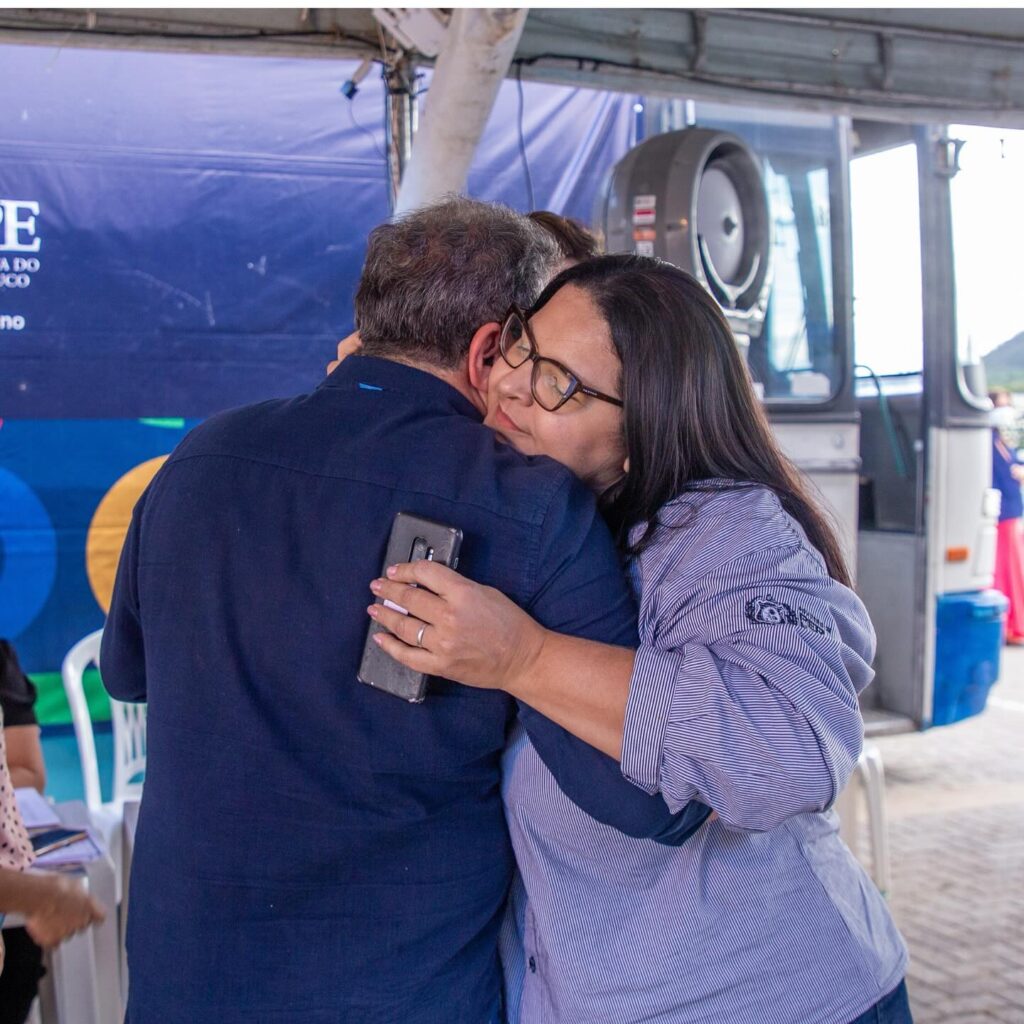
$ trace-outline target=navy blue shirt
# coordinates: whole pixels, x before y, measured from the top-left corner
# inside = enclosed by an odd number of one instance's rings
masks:
[[[1012,466],[1022,464],[1014,451],[1004,441],[1001,445],[998,431],[993,430],[992,462],[993,470],[993,487],[999,490],[1001,495],[1001,504],[999,521],[1021,518],[1024,514],[1024,501],[1020,482],[1014,479],[1011,470]]]
[[[101,653],[104,684],[116,699],[148,702],[148,764],[132,872],[128,938],[131,1024],[223,1024],[255,1020],[285,1024],[484,1024],[500,1014],[497,933],[513,865],[499,788],[500,758],[516,708],[506,695],[433,680],[425,703],[415,706],[359,683],[356,676],[368,625],[369,581],[380,572],[394,514],[406,511],[460,527],[464,533],[461,568],[469,577],[505,591],[549,628],[614,643],[636,644],[635,611],[613,545],[588,492],[563,468],[545,459],[527,459],[495,439],[466,398],[428,373],[387,361],[352,357],[311,394],[216,415],[185,438],[140,499],[125,543]],[[616,764],[528,709],[519,711],[532,738],[565,792],[600,821],[663,840],[677,827],[662,798],[649,796],[623,780]]]

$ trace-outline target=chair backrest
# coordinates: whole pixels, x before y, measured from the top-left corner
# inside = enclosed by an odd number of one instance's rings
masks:
[[[103,805],[93,727],[83,684],[84,671],[93,663],[100,670],[99,656],[103,630],[98,630],[84,638],[71,648],[62,664],[62,675],[65,691],[71,711],[79,752],[86,802],[91,811],[99,811]],[[114,760],[113,804],[121,805],[126,798],[140,799],[146,766],[146,705],[129,704],[110,699],[113,726]]]
[[[140,799],[146,767],[146,705],[126,703],[110,699],[113,723],[115,763],[114,767],[113,800],[118,806],[122,806],[125,799]]]
[[[92,663],[98,668],[102,629],[88,635],[73,646],[65,657],[62,666],[62,678],[65,692],[71,712],[79,752],[86,804],[91,811],[99,810],[102,805],[100,782],[92,722],[83,686],[83,674]]]

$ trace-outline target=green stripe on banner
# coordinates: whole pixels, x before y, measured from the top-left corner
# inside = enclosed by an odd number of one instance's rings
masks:
[[[180,430],[185,427],[185,418],[166,418],[140,418],[139,422],[144,425]]]
[[[67,724],[72,722],[70,709],[65,695],[61,673],[52,671],[51,673],[30,673],[30,677],[37,688],[38,696],[35,711],[41,725]],[[86,670],[83,676],[83,685],[91,717],[94,722],[109,721],[111,717],[109,699],[103,687],[98,670],[91,668]]]

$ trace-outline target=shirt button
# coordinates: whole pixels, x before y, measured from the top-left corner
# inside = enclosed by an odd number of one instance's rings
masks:
[[[536,961],[534,956],[530,956],[528,960],[528,965],[531,973],[536,973],[537,968]]]

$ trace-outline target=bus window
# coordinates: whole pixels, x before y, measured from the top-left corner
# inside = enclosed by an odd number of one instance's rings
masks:
[[[762,161],[773,235],[769,296],[761,335],[751,339],[748,354],[750,372],[767,404],[782,414],[787,406],[827,405],[845,387],[849,338],[836,326],[833,287],[833,211],[841,209],[845,198],[841,193],[842,128],[840,120],[826,115],[761,108],[743,108],[697,101],[695,107],[696,125],[735,132],[749,144]]]
[[[916,147],[912,143],[854,158],[850,166],[851,218],[853,270],[853,327],[855,363],[881,378],[921,374],[923,366],[923,342],[918,174]]]
[[[1024,131],[959,125],[949,127],[949,138],[963,140],[960,156],[960,171],[951,181],[951,195],[956,288],[958,361],[963,372],[959,376],[963,397],[973,405],[985,400],[987,387],[1003,387],[1016,392],[1024,392],[1024,315],[1015,296],[1020,296],[1021,240],[1024,236],[1024,205],[1021,186],[1024,181]]]
[[[764,396],[768,401],[827,402],[841,385],[842,364],[835,351],[828,171],[822,167],[805,168],[796,166],[798,160],[767,157],[765,161],[765,180],[773,226],[772,283],[762,336],[751,349],[751,369],[764,388]]]

